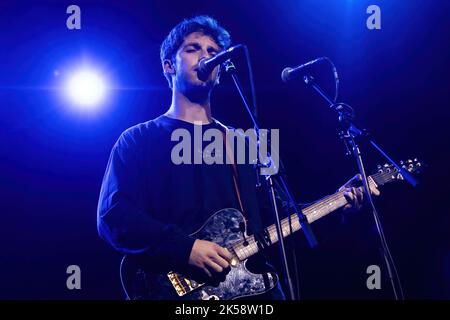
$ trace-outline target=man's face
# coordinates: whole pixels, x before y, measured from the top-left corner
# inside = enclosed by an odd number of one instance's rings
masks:
[[[175,73],[175,85],[177,89],[183,92],[203,90],[208,91],[212,89],[218,77],[219,67],[216,67],[206,80],[202,81],[198,78],[197,71],[199,61],[204,58],[207,59],[217,54],[220,50],[220,48],[212,38],[200,32],[194,32],[185,37],[184,41],[176,53],[174,69]]]

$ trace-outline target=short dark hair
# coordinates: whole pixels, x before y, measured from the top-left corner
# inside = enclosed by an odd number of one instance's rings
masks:
[[[231,37],[228,31],[223,28],[214,18],[204,15],[196,16],[189,19],[185,19],[173,28],[163,42],[160,51],[160,57],[162,65],[164,65],[164,60],[172,60],[185,38],[190,34],[194,32],[201,32],[205,35],[210,36],[222,50],[230,47],[231,43]],[[172,83],[170,75],[164,74],[169,83],[169,87],[172,88]]]

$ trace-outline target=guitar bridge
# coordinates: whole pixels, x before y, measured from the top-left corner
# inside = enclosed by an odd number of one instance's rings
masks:
[[[193,280],[188,279],[181,275],[171,271],[167,275],[176,292],[180,297],[204,285],[203,283],[199,283]]]

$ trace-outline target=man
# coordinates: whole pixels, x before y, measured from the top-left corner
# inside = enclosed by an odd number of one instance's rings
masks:
[[[230,164],[174,164],[171,155],[177,141],[172,141],[171,136],[174,130],[182,128],[194,135],[195,125],[200,125],[203,131],[213,128],[223,130],[222,126],[212,117],[210,93],[219,80],[219,67],[215,68],[205,81],[199,79],[197,73],[199,61],[210,58],[231,45],[230,34],[211,18],[204,15],[183,21],[172,30],[161,46],[161,60],[165,76],[172,91],[172,102],[166,113],[153,120],[139,124],[125,131],[114,145],[103,180],[98,207],[98,231],[101,236],[122,254],[145,256],[156,272],[166,273],[170,270],[198,270],[207,278],[223,278],[229,269],[233,255],[226,249],[210,241],[194,239],[188,236],[195,231],[215,212],[224,208],[244,209],[248,220],[250,232],[258,232],[262,228],[255,184],[255,171],[252,165],[239,165],[237,170],[239,178],[237,190],[234,184],[233,172]],[[354,206],[360,205],[362,193],[354,189],[347,194]],[[268,296],[259,297],[282,299],[284,294],[275,288]],[[201,150],[192,149],[192,154],[203,150],[203,145]]]

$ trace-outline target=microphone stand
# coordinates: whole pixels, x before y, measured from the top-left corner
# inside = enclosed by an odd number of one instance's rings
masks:
[[[305,83],[313,88],[329,105],[329,107],[338,113],[339,129],[339,138],[343,141],[347,151],[347,155],[353,154],[357,163],[362,179],[363,185],[365,192],[365,199],[367,203],[371,208],[377,229],[381,244],[382,257],[386,264],[388,274],[396,301],[397,300],[403,300],[404,297],[399,277],[396,270],[394,261],[390,253],[379,216],[373,201],[363,163],[361,152],[355,138],[361,137],[368,140],[373,147],[378,151],[402,174],[403,178],[407,181],[414,187],[418,184],[417,180],[406,170],[401,167],[376,144],[365,129],[359,129],[354,122],[354,116],[353,109],[346,104],[340,103],[334,103],[315,81],[313,77],[309,75],[305,75],[303,79]]]
[[[273,176],[270,174],[265,175],[265,179],[269,192],[269,196],[276,227],[280,253],[287,287],[288,287],[290,300],[296,300],[291,275],[288,264],[283,235],[283,230],[281,225],[281,221],[276,200],[276,192],[274,186],[276,182],[283,188],[285,193],[288,197],[291,206],[294,210],[299,220],[301,226],[311,248],[317,246],[317,241],[306,217],[298,206],[281,174],[279,173]],[[227,73],[230,74],[253,124],[256,132],[257,153],[259,156],[260,135],[260,131],[258,123],[249,106],[249,104],[243,92],[242,86],[239,81],[236,74],[236,69],[231,60],[227,60],[223,64]],[[270,166],[272,159],[268,154],[269,162],[265,164],[259,163],[258,155],[257,157],[258,167]],[[286,235],[292,232],[292,228],[290,225],[289,233],[285,232]],[[280,159],[280,167],[283,169],[282,163]],[[288,223],[291,224],[290,218]],[[263,243],[263,247],[267,244]],[[279,168],[278,167],[276,171],[277,173]]]

